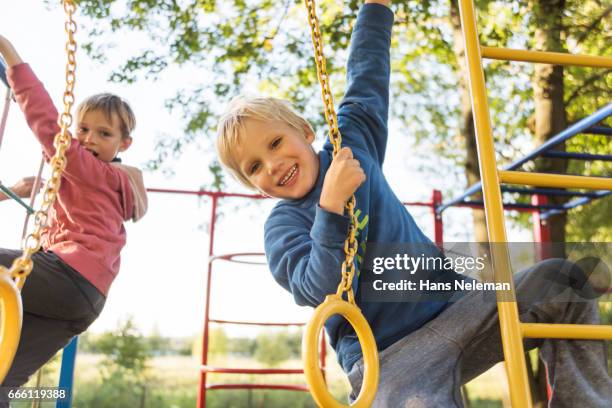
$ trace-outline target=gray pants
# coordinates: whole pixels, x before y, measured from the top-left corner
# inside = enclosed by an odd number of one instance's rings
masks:
[[[29,377],[34,373],[70,341],[75,336],[85,331],[101,312],[105,302],[105,297],[88,281],[76,271],[62,261],[58,256],[51,252],[39,252],[33,255],[34,268],[27,278],[21,293],[23,306],[23,324],[18,348],[12,365],[1,386],[8,387],[20,386],[27,382]],[[0,264],[10,267],[14,259],[21,255],[21,251],[0,249]],[[0,407],[7,406],[0,402]]]
[[[421,328],[395,343],[380,353],[380,381],[374,407],[394,408],[463,407],[459,388],[503,359],[500,331],[496,303],[491,298],[485,299],[481,293],[470,292]],[[548,378],[553,391],[549,407],[612,407],[612,382],[608,374],[604,342],[591,340],[525,339],[524,344],[526,351],[539,346],[540,356],[547,366]],[[597,302],[580,297],[570,288],[572,263],[561,260],[548,260],[515,275],[520,321],[527,323],[558,323],[599,324]],[[350,398],[354,399],[360,389],[363,378],[363,360],[358,360],[348,374],[353,391]]]

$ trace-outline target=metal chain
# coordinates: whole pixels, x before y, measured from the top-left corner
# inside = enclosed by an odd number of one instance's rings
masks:
[[[60,116],[58,121],[61,131],[55,137],[54,141],[55,153],[50,162],[51,174],[46,184],[41,207],[34,215],[34,231],[23,240],[23,254],[14,261],[8,272],[15,281],[17,286],[21,289],[32,269],[33,265],[31,258],[40,248],[42,231],[46,225],[49,215],[49,211],[55,201],[61,182],[61,177],[67,162],[65,154],[71,143],[71,136],[68,130],[73,121],[71,110],[75,99],[73,93],[75,83],[76,59],[75,55],[77,47],[74,37],[77,27],[73,17],[76,7],[72,0],[63,0],[62,4],[66,15],[65,30],[68,37],[65,48],[67,57],[66,72],[66,87],[63,95],[64,111]]]
[[[316,10],[315,0],[305,0],[305,4],[308,12],[308,21],[311,31],[311,36],[314,49],[317,74],[321,89],[325,116],[329,129],[329,137],[333,147],[333,155],[336,156],[341,147],[342,139],[339,129],[330,86],[330,79],[326,69],[326,61],[323,51],[323,42],[319,26]],[[355,304],[354,295],[352,288],[352,283],[355,273],[354,258],[357,252],[357,244],[356,235],[358,222],[354,213],[355,203],[355,197],[353,194],[346,204],[347,214],[351,221],[349,232],[344,244],[345,259],[341,266],[342,279],[338,287],[337,294],[347,293],[347,298],[350,303]]]

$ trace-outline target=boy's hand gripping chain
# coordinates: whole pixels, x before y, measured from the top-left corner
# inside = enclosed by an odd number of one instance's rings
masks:
[[[341,267],[342,279],[335,294],[327,296],[324,302],[316,308],[311,319],[307,325],[302,344],[302,355],[305,375],[314,399],[320,407],[328,408],[345,407],[329,393],[318,363],[318,337],[327,319],[334,314],[339,314],[348,320],[355,330],[362,347],[365,370],[363,383],[359,394],[352,406],[357,407],[370,407],[374,399],[378,384],[379,369],[377,348],[370,326],[356,305],[352,288],[352,283],[355,273],[354,257],[357,251],[356,228],[358,223],[354,214],[355,200],[354,194],[346,204],[347,212],[351,220],[350,230],[344,245],[345,257]],[[311,31],[318,77],[322,89],[325,117],[329,127],[329,136],[334,148],[333,152],[334,157],[341,148],[341,135],[339,131],[329,83],[329,76],[326,70],[326,62],[323,53],[323,44],[316,12],[315,0],[305,0],[308,16],[308,21]],[[347,296],[347,302],[342,298],[344,291]]]
[[[22,310],[21,297],[19,291],[23,286],[27,277],[33,268],[32,255],[40,249],[42,231],[46,224],[48,217],[48,213],[56,198],[60,185],[62,173],[67,163],[65,153],[71,143],[71,136],[68,132],[73,120],[71,110],[74,103],[73,91],[75,83],[76,60],[75,55],[77,46],[74,37],[77,28],[73,17],[76,7],[72,0],[62,0],[63,7],[66,14],[65,29],[68,37],[66,44],[67,61],[66,68],[66,88],[63,96],[64,110],[57,121],[62,130],[55,136],[54,145],[56,151],[50,162],[52,172],[46,184],[41,207],[35,214],[34,231],[23,240],[23,255],[14,261],[10,269],[0,266],[0,384],[3,381],[12,363],[19,340],[22,322]]]

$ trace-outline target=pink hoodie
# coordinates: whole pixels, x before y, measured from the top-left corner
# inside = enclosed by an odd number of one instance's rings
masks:
[[[81,274],[106,296],[112,282],[120,269],[120,253],[126,241],[126,233],[123,222],[132,219],[137,220],[146,213],[147,200],[141,172],[132,167],[107,163],[96,158],[74,139],[66,152],[67,162],[57,199],[51,210],[50,220],[42,238],[43,248],[56,254],[65,262]],[[55,135],[60,132],[58,113],[44,87],[27,64],[20,64],[8,69],[8,80],[30,127],[40,142],[47,159],[55,153],[53,143]]]

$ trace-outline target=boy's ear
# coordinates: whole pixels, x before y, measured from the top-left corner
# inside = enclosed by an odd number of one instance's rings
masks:
[[[303,129],[304,134],[307,141],[312,144],[313,143],[315,139],[315,135],[312,131],[310,127],[306,126],[304,126]]]
[[[119,151],[122,152],[126,150],[131,146],[133,138],[131,137],[127,136],[129,137],[123,137],[120,144]]]

